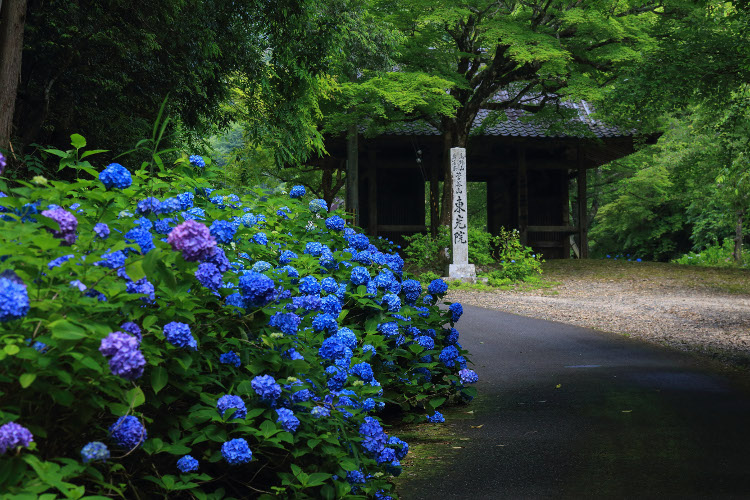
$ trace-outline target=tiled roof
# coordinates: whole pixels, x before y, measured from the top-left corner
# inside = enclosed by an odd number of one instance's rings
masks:
[[[556,138],[577,137],[581,134],[551,133],[547,125],[537,122],[530,122],[521,118],[531,116],[530,112],[513,109],[504,110],[507,120],[498,120],[494,124],[479,128],[490,113],[489,109],[481,109],[474,120],[472,127],[472,135],[489,136],[520,137],[551,137]],[[578,102],[561,102],[560,106],[576,109],[577,117],[573,119],[586,125],[595,136],[600,138],[629,136],[633,135],[633,131],[621,131],[616,127],[607,125],[591,117],[591,106],[584,101]],[[396,123],[386,130],[383,135],[440,135],[439,131],[431,125],[423,121]],[[495,99],[501,101],[508,99],[508,92],[503,91],[498,93]]]

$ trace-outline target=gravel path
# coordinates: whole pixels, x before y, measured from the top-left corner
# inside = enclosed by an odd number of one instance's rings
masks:
[[[549,320],[627,335],[689,351],[706,353],[737,365],[750,365],[750,296],[729,294],[650,279],[597,281],[568,278],[550,290],[481,292],[460,290],[450,292],[449,300],[541,319]]]

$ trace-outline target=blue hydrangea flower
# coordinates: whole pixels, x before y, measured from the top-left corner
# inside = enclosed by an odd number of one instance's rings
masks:
[[[363,437],[362,446],[366,451],[373,455],[375,455],[381,451],[387,444],[387,437],[380,423],[377,419],[368,416],[364,418],[364,423],[361,424],[359,430],[359,434]]]
[[[443,341],[445,345],[453,345],[457,343],[459,339],[459,333],[455,328],[451,328],[445,336]]]
[[[449,306],[449,310],[451,313],[451,320],[453,323],[457,322],[463,313],[463,308],[461,304],[457,302],[455,303],[454,303]]]
[[[123,166],[117,163],[110,163],[99,175],[99,179],[107,189],[115,188],[120,189],[125,189],[132,184],[132,178],[130,172]]]
[[[180,204],[181,210],[186,211],[190,209],[194,206],[194,194],[191,192],[183,192],[176,196]]]
[[[262,273],[272,268],[271,264],[265,261],[258,261],[252,266],[251,270],[258,273]]]
[[[282,265],[288,264],[289,263],[293,260],[298,258],[298,255],[294,252],[290,250],[285,250],[281,252],[279,259],[279,263]]]
[[[250,305],[261,307],[265,305],[274,299],[275,285],[274,281],[269,277],[254,271],[250,271],[240,277],[239,282],[239,287],[243,297]]]
[[[414,304],[422,292],[422,287],[420,282],[412,279],[402,281],[402,290],[404,294],[406,303],[409,304]]]
[[[388,441],[388,445],[394,447],[396,454],[396,458],[399,460],[403,460],[408,453],[409,447],[408,443],[395,436],[391,436]]]
[[[147,197],[137,203],[136,208],[136,213],[143,215],[147,215],[153,213],[159,213],[160,209],[161,201],[154,197]]]
[[[230,364],[236,367],[240,367],[241,363],[241,360],[239,355],[233,351],[229,351],[229,352],[221,354],[219,360],[220,358],[220,363],[225,364]]]
[[[240,465],[251,461],[252,457],[252,453],[246,440],[242,438],[236,438],[222,444],[221,453],[228,464],[233,465]]]
[[[95,265],[101,266],[112,269],[116,269],[125,265],[126,257],[125,253],[119,250],[114,252],[108,252],[102,255],[102,260],[95,263]]]
[[[459,355],[458,349],[454,345],[450,345],[443,348],[439,356],[439,360],[445,364],[446,366],[451,367],[454,365],[454,362]]]
[[[230,222],[222,220],[215,220],[210,227],[210,234],[215,238],[217,242],[225,244],[230,244],[234,237],[237,228]]]
[[[321,310],[326,313],[330,314],[336,317],[342,312],[343,305],[337,296],[333,295],[329,295],[321,299]]]
[[[299,285],[299,289],[301,293],[306,294],[316,294],[320,293],[321,289],[320,283],[318,281],[314,276],[306,276],[300,280]]]
[[[363,473],[359,470],[353,470],[347,472],[346,480],[350,485],[363,484],[365,483],[365,477]]]
[[[340,340],[340,342],[350,349],[355,349],[357,344],[357,338],[355,333],[348,327],[344,327],[339,329],[337,333],[334,336]]]
[[[326,201],[322,199],[313,199],[309,204],[309,210],[314,213],[322,212],[328,212],[328,207]]]
[[[375,347],[370,344],[366,344],[362,346],[362,349],[363,353],[366,353],[370,355],[370,357],[374,356],[377,352]]]
[[[288,209],[290,208],[285,206],[280,208],[276,211],[277,215],[284,219],[288,220],[289,218],[288,214],[291,213],[291,209]]]
[[[434,295],[442,295],[446,293],[448,289],[448,285],[441,279],[435,279],[429,284],[428,289],[428,293]]]
[[[5,322],[24,317],[28,313],[30,306],[29,298],[26,287],[18,277],[12,280],[6,277],[0,277],[0,322]]]
[[[147,303],[153,303],[155,300],[155,289],[152,283],[149,282],[145,277],[135,282],[128,282],[126,286],[126,292],[134,294],[142,294],[146,296],[141,298],[141,300]]]
[[[141,445],[147,438],[147,433],[140,420],[133,415],[127,415],[119,418],[109,429],[110,437],[116,445],[127,450],[133,449]]]
[[[110,456],[110,452],[105,444],[97,441],[87,443],[81,450],[81,454],[83,463],[86,463],[94,461],[106,461]]]
[[[222,274],[214,264],[206,262],[199,265],[195,273],[195,276],[202,285],[210,290],[217,291],[223,284]]]
[[[304,186],[300,185],[296,185],[290,190],[289,195],[292,198],[299,198],[305,195],[306,191]]]
[[[107,224],[103,223],[96,223],[93,229],[95,233],[98,237],[102,239],[106,239],[110,234],[110,230]]]
[[[176,465],[179,471],[184,474],[197,471],[199,467],[199,463],[197,459],[196,459],[190,455],[185,455],[178,460]]]
[[[401,307],[401,302],[398,296],[394,294],[385,294],[383,297],[383,303],[386,307],[389,312],[397,312]]]
[[[33,435],[28,429],[12,421],[0,426],[0,455],[4,454],[8,450],[12,451],[19,447],[28,447],[33,441]]]
[[[199,155],[190,155],[189,158],[189,163],[194,166],[200,168],[204,168],[206,165],[205,160]]]
[[[363,381],[368,382],[374,378],[373,370],[369,363],[362,362],[357,364],[356,364],[350,368],[349,372],[354,375],[360,377]]]
[[[74,254],[69,254],[57,258],[53,260],[48,263],[48,269],[53,269],[53,268],[61,266],[61,265],[69,260],[74,257]]]
[[[201,208],[197,207],[193,207],[185,211],[180,214],[185,221],[190,220],[205,220],[205,211]]]
[[[253,237],[253,241],[258,244],[263,245],[267,245],[268,243],[268,239],[266,234],[262,232],[257,232]]]
[[[159,214],[171,214],[183,210],[182,204],[178,197],[171,197],[162,201],[159,207]]]
[[[435,411],[434,415],[430,416],[429,415],[426,417],[429,422],[434,423],[441,423],[445,422],[445,418],[444,417],[440,412],[436,411]]]
[[[435,340],[430,337],[425,335],[426,336],[419,336],[415,338],[415,341],[426,350],[429,350],[434,349],[435,345],[434,341]]]
[[[350,281],[356,286],[362,285],[366,285],[370,279],[370,275],[368,270],[364,267],[356,267],[352,269],[350,276]]]
[[[261,399],[273,401],[281,395],[281,387],[271,375],[260,375],[253,378],[251,382],[251,386]]]
[[[223,417],[227,409],[232,408],[236,410],[230,419],[244,419],[247,414],[246,406],[240,397],[231,395],[225,395],[220,397],[217,403],[217,409],[222,417]]]
[[[347,237],[347,240],[351,246],[355,249],[359,251],[363,251],[368,250],[370,243],[369,238],[363,234],[358,233]]]
[[[463,384],[469,384],[478,382],[478,376],[475,371],[465,368],[459,371],[459,375],[460,379]]]
[[[142,227],[137,227],[132,229],[125,234],[125,238],[128,243],[136,243],[140,248],[142,254],[146,254],[155,247],[153,243],[153,235],[146,229]]]
[[[328,407],[322,406],[315,406],[311,411],[311,415],[315,418],[319,418],[326,417],[330,416],[330,410]]]
[[[337,231],[341,231],[345,228],[345,223],[344,219],[337,215],[335,215],[326,219],[325,223],[326,227],[330,230]]]
[[[304,253],[310,255],[318,257],[322,254],[327,247],[322,244],[318,242],[306,242]]]
[[[333,360],[346,357],[346,353],[347,347],[342,343],[342,339],[334,335],[324,340],[319,350],[319,356],[324,359]]]
[[[163,331],[167,341],[171,344],[177,347],[193,350],[197,350],[197,343],[192,334],[189,325],[178,322],[171,322],[164,326]]]
[[[137,339],[139,343],[142,339],[142,332],[140,328],[136,323],[132,322],[124,322],[120,327],[122,331],[130,334]]]
[[[336,333],[338,329],[338,323],[337,318],[333,315],[326,313],[322,313],[324,314],[319,314],[314,317],[312,323],[312,327],[316,332],[325,331],[330,334]]]
[[[301,320],[300,317],[293,313],[285,313],[277,312],[269,319],[269,325],[277,328],[287,335],[293,335],[297,334]]]
[[[254,226],[257,222],[257,220],[255,216],[251,213],[245,213],[240,217],[240,221],[244,227],[249,228]]]
[[[377,331],[383,335],[387,337],[391,337],[399,334],[399,330],[397,322],[388,322],[386,323],[382,323],[377,326]]]
[[[325,277],[321,282],[321,287],[325,292],[330,293],[335,293],[338,288],[338,284],[334,278],[330,277]]]
[[[283,429],[293,434],[297,429],[300,423],[299,419],[295,416],[292,410],[285,408],[280,408],[276,410],[278,417],[276,422],[280,423]]]

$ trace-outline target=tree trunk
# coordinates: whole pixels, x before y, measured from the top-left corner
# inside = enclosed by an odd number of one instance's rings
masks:
[[[347,152],[346,175],[346,210],[354,216],[354,225],[359,226],[358,167],[358,131],[356,125],[349,125],[347,132]]]
[[[736,227],[736,231],[734,241],[734,249],[733,256],[735,263],[742,264],[742,241],[743,237],[742,232],[743,226],[743,222],[745,211],[740,209],[737,213]]]
[[[0,4],[0,148],[5,149],[9,148],[17,90],[21,68],[24,29],[26,9],[26,0],[3,0]]]

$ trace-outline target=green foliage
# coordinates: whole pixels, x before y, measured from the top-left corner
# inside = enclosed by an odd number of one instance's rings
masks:
[[[500,234],[494,239],[497,243],[497,258],[501,267],[488,275],[490,286],[499,286],[506,285],[508,281],[513,282],[525,281],[542,273],[541,264],[544,262],[541,255],[534,254],[531,248],[525,246],[520,243],[520,236],[517,230],[508,230],[501,227]]]
[[[325,219],[307,209],[307,202],[256,190],[236,199],[227,189],[206,190],[217,173],[192,167],[184,156],[166,165],[159,146],[162,127],[156,126],[153,137],[139,145],[149,160],[132,172],[133,184],[123,190],[103,188],[82,136],[74,136],[70,151],[49,151],[60,158],[61,169],[75,173],[76,181],[1,182],[3,215],[0,219],[2,270],[12,270],[26,285],[32,307],[24,317],[0,325],[0,422],[17,421],[36,436],[32,447],[1,457],[0,486],[4,498],[52,497],[85,498],[119,497],[272,498],[341,498],[352,494],[346,471],[359,470],[374,476],[358,490],[364,497],[392,487],[385,481],[390,471],[364,450],[358,430],[369,410],[362,408],[367,400],[401,409],[406,420],[415,420],[448,402],[473,397],[475,391],[459,382],[459,362],[449,367],[438,359],[445,335],[438,333],[433,350],[384,334],[377,326],[394,321],[400,333],[412,328],[442,332],[453,323],[450,312],[433,303],[420,310],[404,301],[397,310],[389,311],[383,300],[384,291],[350,284],[352,253],[343,233],[326,230]],[[356,337],[351,363],[369,362],[378,383],[366,382],[351,373],[343,384],[351,404],[332,388],[318,352],[326,334],[311,327],[313,317],[282,291],[300,295],[299,280],[281,263],[281,249],[297,253],[291,263],[301,276],[333,277],[339,285],[343,308],[337,319],[338,328],[349,327]],[[161,238],[185,217],[186,205],[174,213],[134,217],[137,202],[150,195],[165,199],[180,194],[180,204],[195,204],[193,215],[209,224],[254,214],[254,222],[237,223],[234,240],[220,245],[233,266],[220,277],[223,283],[216,291],[202,286],[196,275],[199,263],[188,261]],[[101,341],[127,321],[138,323],[144,333],[139,349],[147,361],[143,375],[130,381],[113,374],[99,349]],[[148,439],[134,450],[112,448],[112,457],[105,462],[80,463],[80,448],[89,441],[109,442],[107,428],[121,415],[133,415],[147,427]],[[272,279],[279,295],[266,305],[236,304],[239,276],[260,260],[272,265],[264,274]],[[295,433],[283,429],[273,406],[258,398],[250,382],[260,374],[270,374],[283,388],[278,404],[292,408],[301,423]],[[56,222],[37,213],[52,204],[71,209],[78,221],[75,244],[64,247],[51,231],[60,229]],[[221,444],[239,436],[250,442],[253,460],[233,468],[222,459]],[[188,324],[199,348],[182,349],[165,341],[164,325],[174,321]],[[231,419],[231,409],[222,417],[216,407],[219,396],[229,394],[240,396],[247,405],[246,418]],[[275,313],[294,311],[302,322],[298,332],[284,333],[268,322]],[[123,236],[137,226],[152,225],[153,248],[147,251]],[[370,275],[400,273],[400,257],[386,257],[367,266]],[[326,267],[305,245],[312,241],[328,246],[337,265]],[[200,461],[199,472],[182,474],[175,468],[176,459],[188,453]],[[117,269],[98,264],[108,252],[127,251],[124,267]],[[239,353],[241,365],[221,364],[218,357],[229,350]],[[96,236],[93,227],[106,222],[112,233],[106,240]],[[316,420],[310,412],[317,406],[330,408],[331,416]],[[132,285],[145,282],[153,285],[153,297]],[[261,231],[270,239],[267,245],[253,240]],[[317,399],[292,397],[309,389]],[[68,254],[73,257],[56,266],[49,263]],[[302,358],[292,359],[288,350],[293,348]],[[376,355],[362,348],[371,344]]]
[[[706,246],[701,252],[690,252],[672,261],[677,264],[686,265],[708,267],[737,267],[738,265],[733,258],[734,243],[731,238],[726,238],[721,245],[716,244]],[[750,250],[743,250],[744,255],[742,261],[741,267],[750,267]]]

